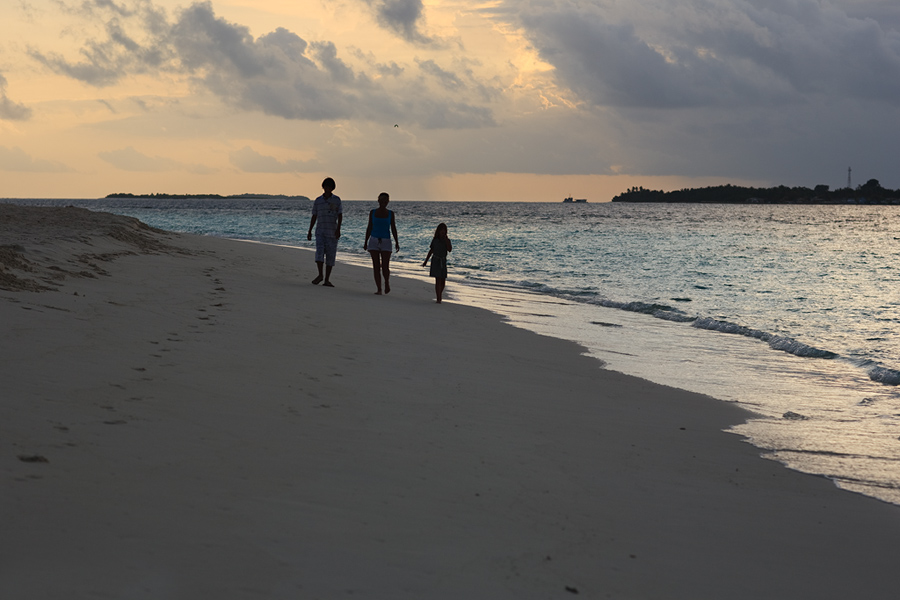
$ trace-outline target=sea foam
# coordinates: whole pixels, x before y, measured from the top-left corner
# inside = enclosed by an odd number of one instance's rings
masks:
[[[707,317],[697,319],[692,323],[693,327],[754,338],[766,342],[771,348],[789,353],[801,357],[832,359],[838,357],[837,353],[813,347],[789,337],[781,336],[729,322]]]

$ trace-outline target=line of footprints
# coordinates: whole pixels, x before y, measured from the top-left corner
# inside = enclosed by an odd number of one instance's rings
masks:
[[[213,288],[208,294],[210,303],[197,309],[197,320],[203,324],[188,324],[192,334],[203,334],[202,327],[216,325],[217,313],[228,309],[223,301],[227,291],[221,280],[215,277],[216,268],[211,267],[204,270],[204,275],[211,280]],[[184,341],[184,336],[174,330],[165,333],[165,341],[151,340],[149,343],[155,346],[154,350],[149,356],[154,359],[164,359],[168,353],[177,349],[177,345]],[[116,404],[106,403],[96,405],[101,409],[112,414],[100,422],[107,425],[123,425],[129,423],[128,419],[139,420],[137,415],[122,414],[121,410],[126,404],[117,402]],[[136,402],[153,399],[152,397],[136,396],[127,396],[128,388],[127,384],[117,383],[110,383],[110,386],[123,392],[121,400],[125,402]],[[27,463],[49,463],[50,459],[42,454],[29,453],[16,456],[21,461]],[[153,379],[147,372],[148,368],[144,366],[135,366],[133,370],[143,375],[138,380],[149,381]],[[52,428],[64,434],[70,432],[70,426],[56,421]],[[74,442],[68,441],[60,444],[55,444],[55,447],[76,446]],[[20,478],[21,480],[38,479],[42,477],[35,474]],[[169,362],[156,365],[160,367],[174,367],[176,363]]]

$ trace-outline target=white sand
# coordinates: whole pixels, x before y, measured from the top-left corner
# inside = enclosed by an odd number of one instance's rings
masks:
[[[332,290],[309,284],[316,271],[310,252],[216,239],[158,234],[140,229],[127,219],[72,209],[25,209],[0,204],[0,516],[0,599],[229,599],[233,598],[534,599],[579,597],[626,599],[755,599],[896,598],[899,589],[900,509],[837,489],[826,479],[796,473],[758,457],[756,449],[721,430],[747,416],[732,405],[604,370],[573,344],[513,328],[491,313],[451,303],[435,305],[430,285],[395,278],[390,296],[375,296],[370,270],[337,265]]]

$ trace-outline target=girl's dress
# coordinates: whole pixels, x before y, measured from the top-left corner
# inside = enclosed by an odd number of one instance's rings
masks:
[[[431,243],[432,256],[430,268],[430,276],[435,278],[446,279],[448,274],[447,269],[447,247],[444,241],[439,238],[434,238]]]

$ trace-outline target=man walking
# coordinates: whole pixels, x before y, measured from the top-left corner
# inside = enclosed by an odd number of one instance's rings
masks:
[[[318,270],[318,275],[312,282],[315,286],[324,281],[323,286],[334,287],[330,281],[330,277],[335,261],[337,245],[340,235],[342,219],[342,203],[340,197],[333,193],[336,187],[334,180],[329,177],[322,182],[323,194],[316,199],[313,205],[312,214],[307,239],[312,240],[313,226],[315,226],[316,248],[315,260]]]

